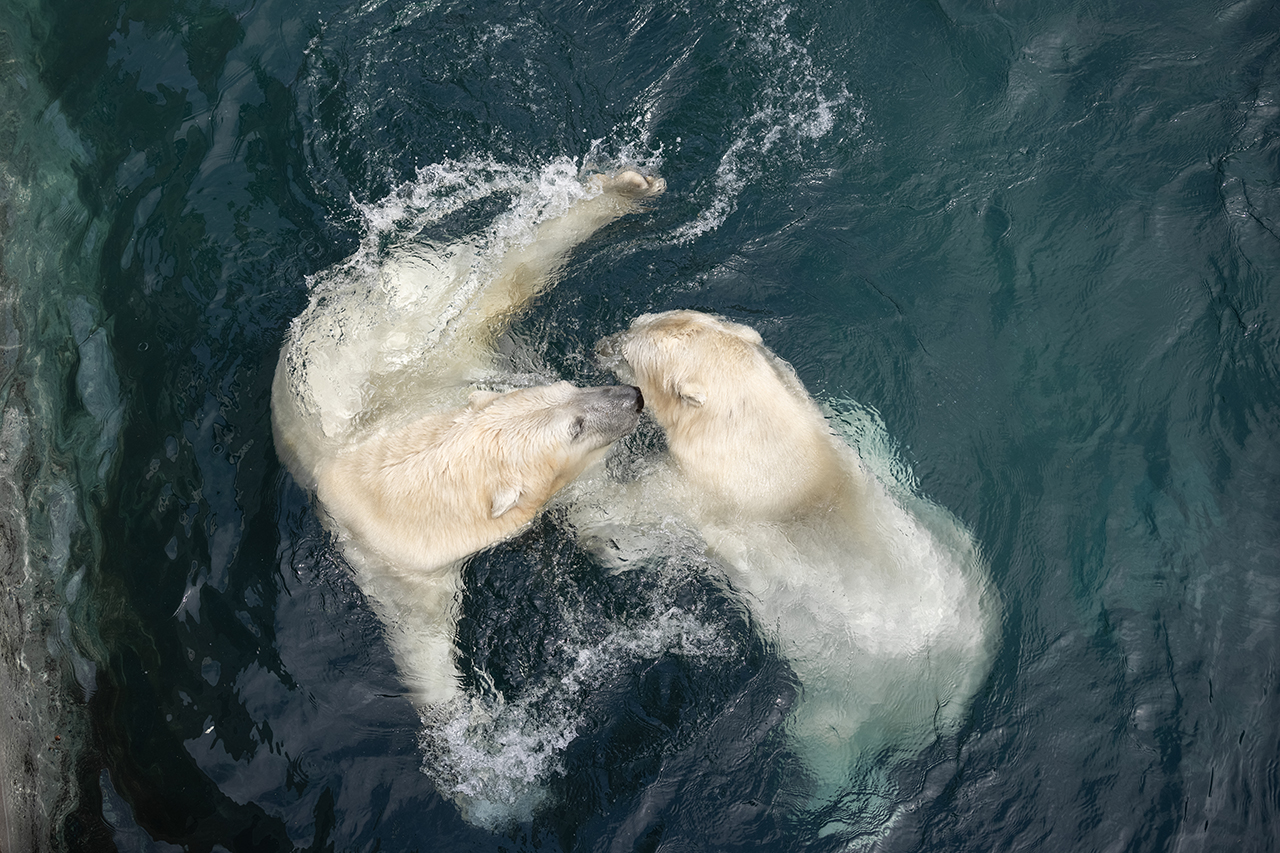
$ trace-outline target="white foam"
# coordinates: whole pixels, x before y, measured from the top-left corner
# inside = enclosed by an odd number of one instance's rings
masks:
[[[563,770],[564,750],[587,725],[590,708],[588,697],[601,684],[623,684],[637,663],[669,653],[703,661],[728,659],[735,651],[723,624],[669,605],[673,587],[691,569],[688,561],[670,560],[647,601],[649,612],[657,614],[637,625],[617,621],[601,627],[580,613],[568,616],[569,633],[557,641],[556,659],[569,662],[568,668],[525,686],[518,698],[509,702],[492,692],[483,698],[474,697],[425,718],[422,745],[424,753],[423,771],[458,804],[469,822],[493,829],[529,821],[548,796],[547,781]]]

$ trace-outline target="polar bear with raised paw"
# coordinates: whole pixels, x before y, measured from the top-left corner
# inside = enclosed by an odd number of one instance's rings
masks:
[[[462,560],[521,531],[556,492],[604,456],[611,444],[634,428],[643,403],[632,386],[578,388],[564,381],[529,384],[499,362],[494,344],[529,300],[549,286],[573,249],[605,225],[633,211],[664,190],[664,181],[625,170],[569,186],[567,205],[523,234],[491,232],[440,247],[410,239],[373,263],[364,258],[341,265],[316,284],[309,307],[292,323],[279,358],[272,389],[273,428],[278,455],[298,483],[315,494],[319,511],[380,618],[403,679],[419,708],[430,709],[459,696],[460,684],[453,653]]]

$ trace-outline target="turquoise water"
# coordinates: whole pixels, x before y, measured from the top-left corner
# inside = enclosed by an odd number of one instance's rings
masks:
[[[1280,10],[1272,3],[881,3],[700,2],[467,4],[8,0],[0,10],[0,643],[0,758],[4,773],[0,850],[28,850],[1271,850],[1280,816],[1280,296]],[[306,303],[308,282],[420,199],[492,172],[530,176],[565,158],[577,164],[643,163],[669,182],[659,204],[596,235],[515,329],[560,375],[585,385],[607,379],[589,356],[595,342],[645,311],[697,307],[755,326],[819,399],[876,410],[924,493],[968,524],[984,551],[1004,606],[997,657],[958,737],[859,769],[838,801],[815,813],[790,797],[794,763],[761,709],[793,689],[787,667],[709,570],[676,577],[605,574],[579,548],[558,514],[469,563],[459,640],[469,666],[524,703],[532,739],[522,751],[547,796],[527,819],[493,830],[466,822],[423,765],[435,753],[400,686],[379,625],[271,447],[269,383],[285,328]],[[511,200],[495,192],[432,224],[443,237],[491,222]],[[653,640],[656,602],[678,605],[685,645]],[[602,653],[585,671],[556,655],[567,636]],[[530,688],[569,673],[580,679],[569,700]]]

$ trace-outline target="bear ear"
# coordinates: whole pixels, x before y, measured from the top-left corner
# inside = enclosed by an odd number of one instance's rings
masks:
[[[705,388],[699,383],[689,381],[685,381],[678,384],[675,390],[677,395],[683,403],[696,407],[700,407],[705,403],[707,396]]]
[[[520,497],[521,491],[517,484],[505,484],[497,489],[492,495],[491,512],[491,519],[498,519],[516,506]]]
[[[502,395],[493,391],[478,390],[472,392],[469,398],[468,405],[470,408],[478,410],[483,408]]]

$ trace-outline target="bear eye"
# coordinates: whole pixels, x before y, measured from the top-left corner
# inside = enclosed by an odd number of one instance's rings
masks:
[[[571,422],[570,429],[570,440],[577,440],[583,433],[585,429],[585,421],[582,416],[578,416]]]

